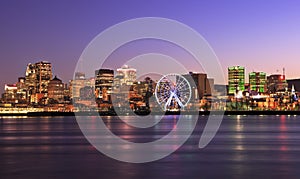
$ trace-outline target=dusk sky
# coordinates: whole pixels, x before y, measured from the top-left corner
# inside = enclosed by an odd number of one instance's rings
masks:
[[[212,47],[219,59],[226,76],[228,66],[238,65],[246,67],[246,73],[253,71],[263,71],[269,74],[281,72],[285,66],[287,78],[300,78],[300,1],[283,0],[279,1],[273,0],[247,0],[173,1],[154,0],[148,1],[134,0],[126,1],[122,0],[118,1],[111,0],[105,1],[48,0],[28,0],[24,1],[18,0],[0,0],[0,56],[1,60],[0,73],[0,91],[3,92],[4,83],[15,83],[20,76],[24,76],[27,63],[33,63],[43,60],[47,60],[53,64],[53,73],[66,82],[72,78],[76,64],[83,50],[94,37],[107,28],[122,21],[140,17],[161,17],[173,19],[190,26],[203,36]],[[108,61],[106,65],[110,68],[116,68],[116,63]],[[143,48],[151,48],[144,44],[141,48],[130,48],[140,50],[137,54],[143,52]],[[117,62],[122,57],[122,52],[114,56]],[[192,71],[200,71],[192,66],[186,65]]]

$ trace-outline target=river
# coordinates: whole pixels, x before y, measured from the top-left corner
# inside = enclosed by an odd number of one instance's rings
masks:
[[[300,172],[300,120],[300,116],[289,116],[285,115],[277,116],[224,116],[221,126],[213,140],[203,150],[197,147],[201,133],[207,120],[207,116],[200,116],[196,128],[185,144],[172,154],[160,160],[148,163],[140,164],[121,162],[108,157],[97,150],[88,142],[82,133],[74,117],[0,117],[0,178],[86,178],[90,177],[99,178],[216,178],[300,178]],[[177,122],[176,116],[166,116],[161,122],[159,127],[145,128],[143,132],[136,132],[136,128],[130,127],[124,128],[124,123],[112,117],[105,117],[105,121],[115,133],[129,140],[139,140],[139,142],[157,140],[157,134],[167,134]]]

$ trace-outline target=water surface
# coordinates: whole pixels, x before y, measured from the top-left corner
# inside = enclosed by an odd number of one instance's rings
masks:
[[[213,177],[224,178],[268,178],[272,177],[281,178],[300,178],[300,116],[225,116],[217,135],[205,149],[197,148],[199,139],[207,119],[205,116],[200,116],[195,130],[187,142],[177,151],[164,159],[154,162],[143,164],[134,164],[116,161],[100,153],[83,136],[74,117],[1,117],[0,122],[0,178],[65,178],[69,177],[80,178],[94,177],[101,178],[205,178]],[[137,142],[146,142],[156,140],[169,132],[176,123],[177,116],[167,116],[157,126],[141,130],[130,127],[113,117],[105,118],[107,125],[112,129],[114,133],[127,140]]]

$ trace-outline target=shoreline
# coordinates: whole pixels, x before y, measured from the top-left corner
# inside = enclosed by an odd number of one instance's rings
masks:
[[[213,115],[263,115],[300,115],[300,111],[199,111],[198,114],[208,116],[211,112],[212,114]],[[75,116],[75,112],[30,112],[26,113],[1,113],[0,116],[51,116]],[[94,116],[98,114],[101,116],[118,116],[117,114],[110,112],[98,112],[100,113],[94,112],[76,112],[76,115],[83,116]],[[164,113],[164,115],[180,115],[180,112],[171,112],[169,111]],[[160,115],[163,113],[159,112],[153,112],[150,114],[155,115]],[[189,114],[193,115],[196,113],[194,112],[185,112],[184,115],[189,115]],[[150,113],[141,113],[137,115],[139,115],[144,116],[142,115],[147,115]],[[123,114],[120,116],[128,116],[130,115]]]

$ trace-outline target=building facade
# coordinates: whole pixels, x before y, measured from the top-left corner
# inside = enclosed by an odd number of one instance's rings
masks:
[[[63,80],[61,80],[55,76],[51,81],[50,79],[50,83],[49,81],[47,92],[48,90],[48,97],[50,101],[54,101],[56,103],[60,103],[64,102],[64,85],[62,81]]]
[[[228,68],[228,93],[229,95],[236,94],[238,90],[239,91],[244,91],[245,89],[245,68],[240,66],[233,66]]]
[[[37,82],[36,75],[36,69],[35,64],[33,64],[29,63],[27,66],[25,74],[25,84],[27,92],[26,95],[27,102],[29,103],[31,102],[33,97],[36,93],[36,80]]]
[[[107,102],[111,103],[111,97],[113,85],[114,77],[114,71],[110,69],[100,69],[95,71],[95,95],[96,99],[98,99],[102,102]]]
[[[285,78],[285,75],[279,74],[274,74],[267,77],[267,89],[268,93],[275,93],[281,91],[285,91],[287,89],[288,85],[288,84]]]
[[[74,100],[79,99],[80,97],[80,89],[86,86],[86,79],[85,74],[80,72],[76,72],[75,74],[75,78],[74,79],[70,81],[69,92],[70,90],[70,97]]]
[[[4,90],[6,91],[2,94],[2,99],[4,103],[8,103],[12,104],[17,103],[17,85],[15,84],[5,84]]]
[[[25,78],[25,84],[27,91],[27,101],[30,103],[38,103],[38,101],[42,98],[47,97],[48,91],[48,85],[50,81],[52,78],[52,64],[46,61],[42,61],[34,64],[28,64],[26,69]]]
[[[50,81],[52,78],[52,66],[50,62],[44,61],[42,61],[35,64],[36,70],[36,81],[37,93],[41,93],[47,96],[48,89],[48,85]]]
[[[25,83],[25,77],[19,77],[18,80],[17,85],[16,83],[17,89],[17,93],[18,103],[27,103],[27,89]]]
[[[116,77],[120,80],[120,85],[132,85],[136,80],[136,69],[132,68],[131,68],[127,65],[126,65],[122,66],[123,67],[117,69],[117,73]]]
[[[201,99],[205,96],[211,96],[214,89],[214,81],[213,79],[209,79],[207,78],[207,74],[200,73],[196,73],[190,72],[189,74],[183,75],[190,83],[192,90],[192,99],[196,100]],[[192,80],[194,81],[191,81]]]
[[[266,74],[267,73],[261,72],[253,72],[249,73],[249,90],[254,91],[261,93],[265,93],[267,91]]]

